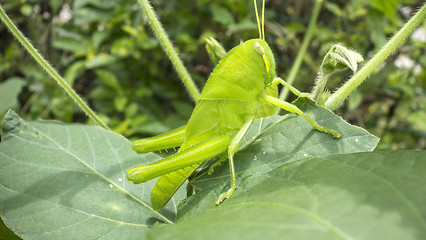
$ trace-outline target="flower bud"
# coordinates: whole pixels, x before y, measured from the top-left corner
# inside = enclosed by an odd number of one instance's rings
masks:
[[[208,37],[210,38],[206,38],[206,49],[212,63],[216,65],[221,59],[225,56],[226,52],[222,45],[212,37]]]

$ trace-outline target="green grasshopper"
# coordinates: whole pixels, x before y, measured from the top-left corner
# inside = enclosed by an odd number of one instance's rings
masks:
[[[335,138],[339,138],[340,134],[330,129],[321,126],[294,105],[277,98],[277,85],[282,84],[299,97],[308,97],[309,93],[302,93],[288,84],[282,79],[276,76],[274,59],[271,49],[265,40],[264,25],[264,9],[265,1],[263,1],[262,18],[262,30],[260,24],[256,0],[254,1],[259,33],[259,39],[251,39],[232,49],[222,58],[208,79],[187,125],[167,133],[155,137],[138,140],[132,143],[132,148],[139,153],[164,150],[181,146],[177,153],[156,162],[133,168],[127,171],[127,179],[137,184],[159,177],[151,193],[151,204],[154,209],[160,209],[164,206],[184,182],[203,162],[220,155],[222,156],[220,162],[228,156],[231,182],[229,190],[219,195],[216,201],[217,206],[233,194],[237,187],[233,159],[241,141],[255,119],[273,115],[277,106],[289,112],[297,113],[309,122],[313,127],[319,131],[333,135]],[[213,171],[211,167],[209,173]]]

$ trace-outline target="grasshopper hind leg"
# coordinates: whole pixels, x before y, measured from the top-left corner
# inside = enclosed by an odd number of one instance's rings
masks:
[[[186,125],[179,128],[163,134],[156,136],[148,138],[137,140],[132,143],[132,149],[138,153],[145,153],[164,150],[167,151],[167,149],[179,147],[183,144],[185,137],[185,131]]]
[[[154,209],[154,210],[162,208],[170,199],[177,190],[194,171],[199,167],[201,163],[226,151],[231,141],[231,137],[227,135],[223,135],[214,137],[186,148],[183,146],[179,152],[173,156],[166,159],[165,162],[172,164],[177,167],[172,171],[160,176],[151,193],[151,203]],[[168,161],[168,159],[173,159],[173,163]],[[149,170],[155,172],[159,172],[156,170]],[[143,174],[147,174],[146,170]]]

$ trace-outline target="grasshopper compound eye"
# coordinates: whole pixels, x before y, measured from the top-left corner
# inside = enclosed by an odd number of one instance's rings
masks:
[[[265,54],[264,49],[260,43],[259,42],[255,42],[253,46],[255,51],[260,55],[261,55],[264,62],[264,65],[266,69],[267,73],[269,73],[269,64],[266,58]]]
[[[265,54],[264,50],[261,44],[257,42],[255,43],[254,44],[254,49],[258,54],[263,55]]]

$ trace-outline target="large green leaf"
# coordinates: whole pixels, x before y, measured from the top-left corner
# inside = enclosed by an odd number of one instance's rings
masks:
[[[147,232],[148,239],[247,239],[364,239],[396,239],[426,239],[426,231],[426,151],[401,151],[399,152],[377,152],[326,156],[299,160],[283,165],[268,173],[248,176],[240,181],[238,191],[221,205],[217,207],[210,201],[217,196],[215,192],[223,190],[219,186],[214,189],[207,189],[197,194],[186,203],[192,208],[173,225],[160,225]]]
[[[373,151],[379,140],[379,139],[361,128],[349,124],[340,117],[325,109],[317,106],[315,103],[305,98],[300,98],[295,103],[308,115],[318,123],[331,129],[338,131],[341,135],[340,139],[335,139],[329,134],[322,133],[314,129],[305,119],[295,114],[288,114],[284,116],[274,116],[267,118],[260,119],[255,121],[242,141],[240,149],[235,156],[234,164],[237,175],[241,178],[253,174],[261,174],[269,171],[283,164],[303,158],[315,156],[319,156],[343,153],[351,153]],[[215,169],[214,174],[208,177],[203,173],[192,182],[196,189],[201,189],[215,185],[220,184],[224,186],[224,191],[229,185],[229,168],[226,163],[225,166]]]
[[[137,155],[131,150],[129,141],[121,136],[97,127],[48,121],[27,122],[21,119],[12,111],[5,116],[3,127],[4,134],[0,148],[0,213],[6,225],[24,239],[61,239],[70,236],[78,238],[88,238],[127,239],[138,238],[155,222],[173,220],[177,205],[173,201],[159,213],[154,212],[147,204],[153,180],[146,184],[134,185],[125,179],[126,169],[158,160],[158,156],[154,154]],[[277,116],[256,121],[245,137],[236,156],[236,167],[239,174],[239,188],[236,195],[245,193],[240,179],[264,174],[284,164],[311,156],[319,156],[340,153],[370,151],[376,146],[378,139],[362,129],[348,124],[341,118],[305,99],[301,99],[297,104],[309,115],[321,124],[338,131],[342,134],[341,139],[335,139],[330,135],[316,131],[301,117],[291,114],[284,117]],[[225,165],[216,170],[214,177],[197,178],[196,187],[208,191],[214,188],[217,194],[229,185],[229,173]],[[199,193],[185,203],[181,209],[181,216],[190,216],[199,213],[190,211],[195,202],[211,207],[215,199],[213,192],[208,196]],[[224,204],[234,201],[233,197]],[[181,195],[175,199],[183,199]]]
[[[10,111],[6,114],[3,124],[3,135],[0,147],[0,214],[5,224],[19,236],[26,239],[138,239],[157,219],[168,221],[165,216],[172,220],[177,206],[173,200],[161,214],[152,210],[147,204],[153,181],[143,185],[135,185],[126,179],[126,169],[159,159],[155,154],[138,155],[131,150],[130,142],[122,136],[97,127],[78,124],[65,124],[55,121],[46,121],[26,122]]]

